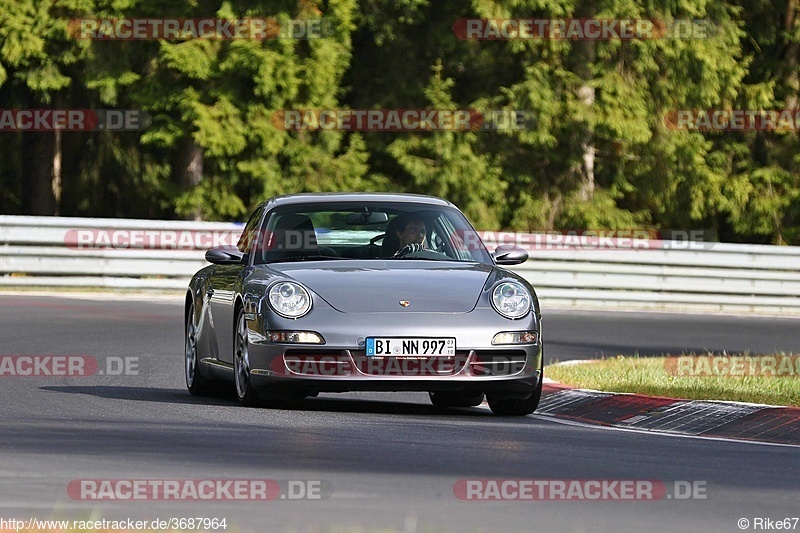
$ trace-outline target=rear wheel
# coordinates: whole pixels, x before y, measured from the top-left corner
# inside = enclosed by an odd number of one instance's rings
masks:
[[[185,328],[185,378],[188,390],[192,395],[199,396],[208,395],[212,390],[212,381],[202,375],[200,368],[197,352],[197,326],[195,322],[195,310],[194,303],[191,303],[187,313]]]
[[[243,309],[241,307],[238,311],[236,321],[237,326],[234,338],[234,370],[235,386],[238,400],[241,405],[248,406],[255,406],[260,403],[260,399],[251,382],[249,348],[246,322]]]
[[[480,392],[460,392],[440,391],[438,392],[429,392],[430,399],[433,405],[437,407],[471,407],[480,405],[484,399],[484,393]]]
[[[528,399],[494,399],[490,394],[487,398],[489,406],[494,414],[504,416],[522,416],[532,414],[538,406],[541,396],[543,379],[540,378],[538,387],[534,391]]]

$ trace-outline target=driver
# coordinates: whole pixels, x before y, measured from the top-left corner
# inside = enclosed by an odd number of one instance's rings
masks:
[[[396,257],[419,251],[425,249],[425,240],[427,232],[425,222],[418,216],[412,215],[403,221],[396,231],[396,235],[399,241],[398,250],[395,254]]]

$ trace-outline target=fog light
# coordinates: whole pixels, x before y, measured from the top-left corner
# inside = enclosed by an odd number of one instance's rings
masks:
[[[279,343],[315,344],[325,344],[324,339],[318,333],[306,331],[267,331],[267,337],[270,342]]]
[[[492,341],[492,345],[504,345],[527,344],[534,344],[537,342],[538,336],[536,331],[523,331],[521,332],[500,332],[495,335]]]

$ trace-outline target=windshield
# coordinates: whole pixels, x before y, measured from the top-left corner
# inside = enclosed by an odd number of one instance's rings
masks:
[[[259,238],[255,239],[255,264],[274,262],[343,259],[359,260],[388,259],[396,260],[409,259],[436,261],[478,262],[492,264],[491,258],[478,235],[461,212],[454,208],[408,203],[331,203],[308,205],[291,205],[274,209],[266,216]]]

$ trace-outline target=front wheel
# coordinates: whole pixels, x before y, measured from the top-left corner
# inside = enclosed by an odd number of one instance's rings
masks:
[[[212,393],[212,381],[202,374],[199,364],[197,350],[197,326],[195,322],[195,310],[194,303],[191,303],[187,313],[185,328],[185,377],[187,388],[192,395],[197,396],[204,396]]]
[[[543,379],[540,377],[538,386],[528,399],[495,399],[490,395],[487,396],[487,401],[492,412],[497,415],[506,416],[524,416],[533,413],[538,406],[541,396],[542,391]]]
[[[237,325],[234,337],[234,370],[235,386],[238,400],[241,405],[246,406],[255,406],[260,403],[260,399],[251,382],[248,335],[247,332],[247,326],[244,314],[244,310],[240,308],[237,315],[236,322]]]

